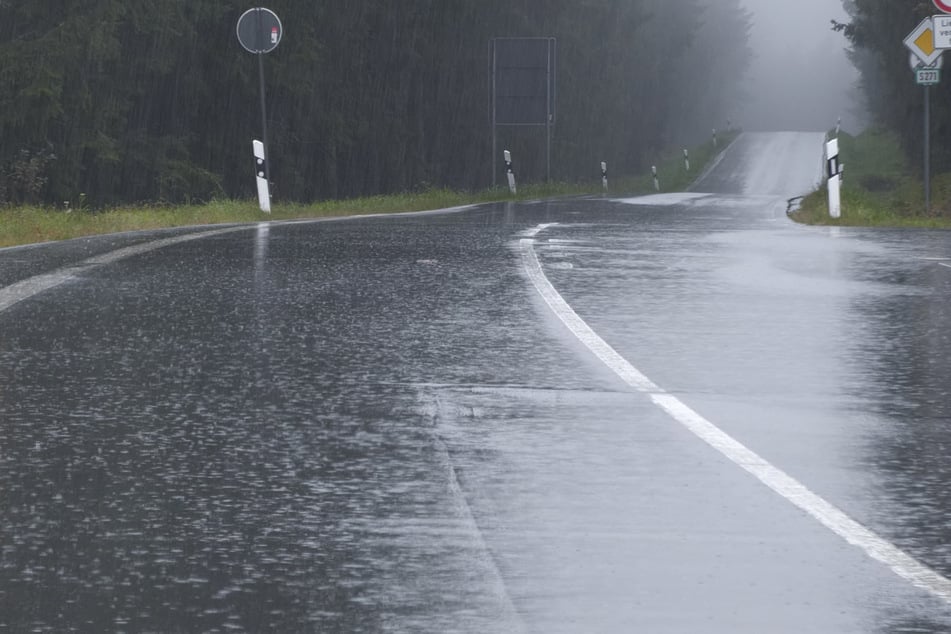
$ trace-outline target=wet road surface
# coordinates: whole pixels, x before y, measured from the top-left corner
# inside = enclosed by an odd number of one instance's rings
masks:
[[[592,353],[536,290],[524,263],[529,246],[546,280],[585,324],[653,385],[939,576],[951,576],[949,431],[951,236],[944,232],[835,230],[795,226],[786,219],[786,199],[804,192],[819,175],[821,136],[744,135],[688,195],[494,205],[455,213],[247,227],[149,246],[185,232],[110,237],[0,252],[0,631],[627,632],[945,632],[951,630],[947,597],[907,581],[713,449]]]

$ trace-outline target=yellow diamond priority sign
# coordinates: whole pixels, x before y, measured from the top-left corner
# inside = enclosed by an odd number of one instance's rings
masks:
[[[904,40],[905,45],[922,61],[924,65],[929,66],[935,62],[941,57],[943,50],[936,48],[935,43],[933,21],[930,17],[923,20]]]

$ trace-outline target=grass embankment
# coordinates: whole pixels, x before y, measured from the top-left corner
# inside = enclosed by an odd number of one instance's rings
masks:
[[[19,245],[130,231],[201,225],[345,216],[352,215],[432,210],[469,204],[514,200],[524,200],[601,193],[600,179],[590,183],[519,184],[517,196],[512,196],[505,187],[473,192],[465,192],[437,189],[420,192],[303,204],[275,203],[270,215],[261,214],[256,200],[218,200],[198,205],[156,205],[132,206],[103,210],[21,207],[0,209],[0,247]],[[681,151],[673,152],[657,166],[663,191],[678,191],[684,189],[704,168],[713,157],[734,138],[737,134],[722,135],[717,148],[711,142],[690,149],[691,171],[686,173]],[[611,191],[634,194],[652,192],[654,188],[652,176],[648,173],[641,176],[610,180]]]
[[[940,174],[932,177],[932,209],[926,213],[923,181],[915,175],[915,171],[900,147],[897,136],[885,130],[873,129],[856,136],[843,133],[839,136],[840,160],[845,166],[841,196],[842,212],[840,219],[830,219],[828,209],[828,191],[825,185],[802,201],[801,209],[790,216],[801,223],[837,226],[879,226],[935,228],[951,228],[951,174]]]

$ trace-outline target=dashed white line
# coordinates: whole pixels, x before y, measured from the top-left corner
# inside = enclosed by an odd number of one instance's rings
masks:
[[[526,273],[536,289],[553,312],[580,341],[627,384],[650,397],[655,404],[702,440],[788,501],[808,514],[849,543],[862,549],[869,557],[886,565],[895,573],[915,586],[951,603],[951,581],[867,528],[741,443],[654,383],[612,348],[577,314],[552,285],[543,272],[534,247],[536,237],[546,226],[525,234],[533,237],[520,239],[522,262]]]

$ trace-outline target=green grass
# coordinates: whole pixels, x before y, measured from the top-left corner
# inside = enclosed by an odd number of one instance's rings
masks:
[[[790,215],[797,221],[808,224],[843,226],[878,226],[932,228],[951,228],[951,174],[940,174],[932,179],[932,209],[925,213],[924,186],[907,160],[895,135],[885,130],[871,129],[857,136],[840,134],[840,160],[845,164],[844,181],[842,191],[842,216],[838,219],[830,219],[828,211],[828,192],[825,185],[802,201],[801,209]]]
[[[440,189],[355,199],[326,201],[308,204],[275,203],[269,216],[261,213],[255,200],[218,200],[199,205],[152,205],[128,206],[104,210],[69,210],[39,207],[18,207],[0,208],[0,247],[4,247],[129,231],[201,225],[255,222],[263,220],[283,220],[431,210],[463,205],[511,200],[527,200],[602,193],[599,182],[583,183],[519,184],[517,196],[512,196],[506,187],[473,192],[465,192]],[[690,149],[692,172],[685,172],[681,150],[672,152],[657,167],[663,191],[678,191],[684,189],[719,151],[730,143],[736,134],[722,136],[718,149],[711,142]],[[649,173],[640,176],[610,181],[612,193],[638,194],[653,192],[653,180]]]

